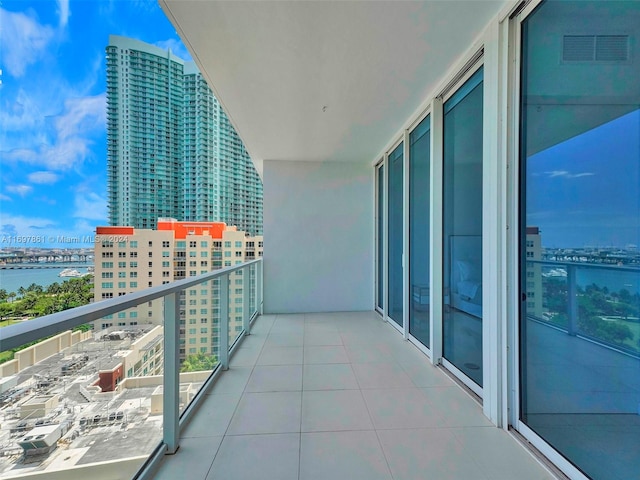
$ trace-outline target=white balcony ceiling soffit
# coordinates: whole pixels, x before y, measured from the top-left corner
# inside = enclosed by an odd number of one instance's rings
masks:
[[[451,0],[416,2],[263,1],[259,2],[239,1],[159,0],[162,7],[230,117],[260,172],[263,160],[371,162],[429,95],[446,72],[469,48],[489,22],[507,2],[476,0],[467,1]]]

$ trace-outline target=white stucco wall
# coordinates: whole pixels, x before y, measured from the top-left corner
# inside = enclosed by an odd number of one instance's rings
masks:
[[[374,279],[373,270],[374,172],[370,165],[365,163],[264,161],[264,313],[292,313],[373,310],[373,295]]]

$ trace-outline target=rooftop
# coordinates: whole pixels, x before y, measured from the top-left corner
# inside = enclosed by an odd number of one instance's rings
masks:
[[[123,465],[123,472],[134,472],[160,441],[162,416],[153,411],[151,398],[157,384],[163,382],[161,377],[145,379],[150,386],[127,385],[123,383],[118,392],[97,393],[91,386],[98,379],[98,371],[108,370],[121,363],[122,359],[116,355],[128,349],[134,341],[153,329],[153,325],[141,325],[122,333],[122,339],[108,340],[104,330],[91,337],[22,370],[15,378],[16,387],[8,392],[19,391],[14,400],[0,399],[0,478],[11,478],[23,474],[48,473],[108,461],[117,461]],[[28,437],[52,432],[61,428],[60,439],[54,438],[57,448],[43,454],[24,456],[18,442]],[[64,375],[61,371],[62,367],[75,360],[80,360],[76,368],[71,369]],[[53,399],[52,405],[43,405]],[[44,406],[34,411],[38,405]]]

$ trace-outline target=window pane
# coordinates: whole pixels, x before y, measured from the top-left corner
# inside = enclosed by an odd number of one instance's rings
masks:
[[[402,264],[403,242],[403,145],[402,143],[388,156],[389,172],[389,200],[388,209],[389,213],[388,234],[389,249],[388,254],[388,279],[389,297],[388,316],[399,325],[403,325],[403,271]]]
[[[378,259],[377,264],[377,301],[376,305],[383,311],[384,288],[383,275],[384,267],[383,262],[384,264],[384,166],[381,166],[377,169],[378,181],[377,223],[378,249],[377,255]]]
[[[482,156],[483,104],[482,69],[479,69],[444,105],[444,199],[443,222],[444,272],[443,351],[445,358],[476,383],[482,387]]]
[[[640,263],[637,247],[640,243],[640,64],[631,47],[640,45],[640,4],[636,2],[545,2],[523,22],[522,50],[521,149],[522,194],[521,257],[521,420],[592,479],[637,478],[640,467]]]
[[[410,333],[426,346],[430,347],[429,338],[430,329],[429,320],[430,264],[430,117],[427,117],[410,133],[410,153],[409,157],[410,181],[410,276],[410,318],[409,329]]]

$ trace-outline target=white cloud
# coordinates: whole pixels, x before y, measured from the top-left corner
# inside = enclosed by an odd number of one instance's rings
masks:
[[[3,59],[4,67],[9,74],[17,78],[22,77],[25,73],[28,66],[36,62],[45,54],[47,46],[54,36],[54,29],[50,26],[40,24],[37,19],[24,13],[8,11],[0,8],[0,23],[2,27],[2,36],[6,40],[0,43],[0,55]]]
[[[0,112],[0,124],[4,131],[9,131],[33,129],[43,121],[43,114],[37,102],[21,88],[18,92],[16,97],[13,101],[4,103],[2,110]]]
[[[47,195],[40,195],[42,196],[34,197],[34,201],[45,203],[49,205],[55,205],[58,203],[56,199],[48,197]],[[64,203],[64,198],[63,201]]]
[[[10,197],[6,195],[2,194],[0,194],[0,200],[3,201],[12,201],[14,200]]]
[[[82,164],[87,158],[91,158],[93,154],[90,148],[93,142],[90,138],[91,134],[104,132],[106,121],[105,93],[97,96],[70,99],[65,102],[64,112],[53,119],[53,130],[51,134],[52,140],[47,140],[43,137],[35,149],[18,148],[4,152],[4,157],[7,161],[22,162],[34,165],[41,165],[51,170],[68,170]]]
[[[70,14],[69,4],[69,0],[57,0],[59,17],[59,26],[63,28],[67,25]]]
[[[32,173],[28,175],[28,179],[31,183],[40,184],[52,184],[57,182],[60,177],[56,174],[52,172],[46,171],[38,171]]]
[[[568,176],[571,178],[576,178],[588,176],[592,176],[596,174],[589,172],[583,172],[585,173],[581,173]]]
[[[165,50],[171,50],[172,53],[178,57],[186,61],[192,61],[192,58],[188,51],[181,41],[174,39],[166,39],[168,40],[158,41],[154,45]]]
[[[99,51],[94,56],[92,60],[87,59],[86,64],[91,66],[85,78],[80,82],[72,86],[71,94],[67,94],[67,98],[72,95],[77,96],[82,96],[89,95],[94,92],[98,83],[103,81],[105,73],[104,70],[105,66],[104,51]]]
[[[95,231],[95,226],[84,220],[79,220],[71,225],[61,225],[59,221],[53,219],[38,217],[29,217],[18,215],[3,215],[0,227],[0,233],[13,236],[36,237],[41,241],[34,242],[39,246],[59,247],[64,246],[68,247],[68,244],[62,245],[62,238],[92,238]]]
[[[59,139],[65,139],[77,136],[85,132],[104,128],[106,119],[106,100],[105,93],[97,96],[70,99],[65,102],[66,113],[56,118],[55,124]]]
[[[106,221],[107,217],[107,200],[94,192],[81,192],[76,194],[74,203],[75,207],[74,217],[92,220]]]
[[[16,82],[17,92],[0,97],[0,143],[5,146],[19,147],[23,145],[34,145],[37,141],[44,142],[53,135],[56,122],[62,117],[62,122],[67,121],[66,115],[77,114],[83,110],[99,118],[105,116],[105,96],[90,96],[102,76],[103,58],[102,54],[96,54],[90,63],[91,67],[83,80],[72,85],[68,84],[67,79],[59,77],[53,73],[44,77],[31,78],[29,82]]]
[[[551,178],[561,177],[566,178],[578,178],[588,176],[593,176],[595,173],[588,172],[584,172],[576,174],[571,174],[570,172],[563,170],[555,170],[551,171],[544,172]]]
[[[53,145],[40,145],[37,150],[23,149],[18,149],[7,152],[4,156],[7,161],[19,161],[34,165],[39,165],[54,170],[62,171],[70,169],[77,165],[82,163],[86,157],[93,155],[89,147],[92,142],[87,139],[72,138],[68,139],[64,139]]]
[[[97,222],[89,222],[83,219],[79,219],[74,223],[73,228],[74,232],[78,232],[73,236],[91,235],[95,233],[96,225],[107,225],[106,221],[95,223]]]
[[[28,194],[33,190],[33,186],[18,184],[20,185],[9,185],[5,187],[8,192],[15,193],[23,197]]]
[[[38,153],[36,151],[27,149],[14,149],[6,152],[5,151],[3,156],[5,161],[21,162],[30,163],[35,163],[38,157]]]

